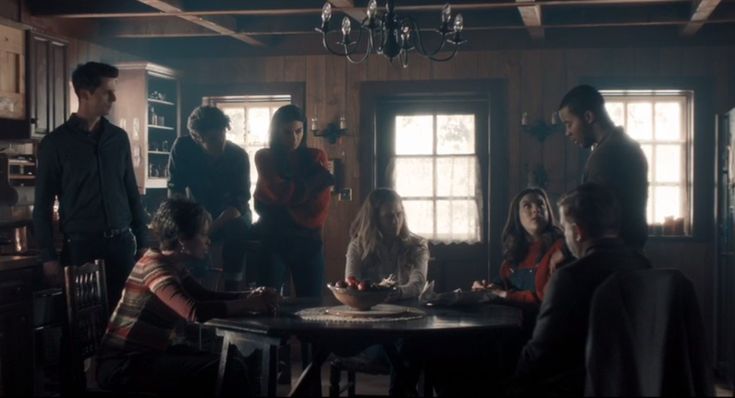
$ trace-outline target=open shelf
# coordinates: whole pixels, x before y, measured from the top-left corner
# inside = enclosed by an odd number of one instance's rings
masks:
[[[166,155],[166,156],[170,155],[170,152],[164,151],[157,151],[149,150],[148,152],[149,154],[158,155]]]

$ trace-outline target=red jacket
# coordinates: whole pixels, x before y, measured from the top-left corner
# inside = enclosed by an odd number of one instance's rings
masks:
[[[327,217],[330,198],[330,191],[329,186],[317,192],[310,192],[304,188],[304,179],[312,174],[317,166],[326,169],[327,157],[325,152],[319,149],[311,148],[306,148],[306,156],[299,156],[300,151],[291,151],[287,160],[289,169],[294,173],[290,178],[285,178],[279,175],[275,157],[272,150],[267,147],[258,151],[255,155],[255,164],[259,175],[254,194],[255,199],[269,206],[281,206],[285,207],[292,219],[297,225],[307,228],[319,228],[323,226]]]
[[[562,250],[564,243],[564,239],[560,238],[554,242],[548,250],[543,255],[538,263],[535,275],[535,291],[525,290],[509,290],[507,294],[507,299],[511,301],[526,303],[534,303],[538,304],[543,300],[545,287],[551,276],[550,267],[550,259],[555,252]],[[536,266],[536,261],[541,254],[542,245],[542,241],[536,241],[528,248],[528,252],[525,258],[515,267],[506,261],[501,265],[500,272],[500,276],[507,288],[510,283],[511,274],[517,269],[527,269]]]

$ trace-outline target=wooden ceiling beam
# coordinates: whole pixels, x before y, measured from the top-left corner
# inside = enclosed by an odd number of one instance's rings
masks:
[[[175,15],[175,16],[225,36],[228,36],[256,47],[265,47],[264,43],[250,36],[237,31],[237,23],[234,17],[226,15],[209,16],[205,17],[193,15]],[[171,0],[138,0],[138,2],[145,4],[162,12],[165,14],[170,15],[183,12],[182,8]]]
[[[354,0],[328,0],[337,10],[342,11],[347,15],[357,21],[361,22],[367,17],[365,10],[360,8],[356,8],[354,4]]]
[[[67,12],[57,9],[51,13],[44,14],[36,13],[40,16],[59,18],[117,18],[183,16],[245,15],[258,16],[301,15],[317,15],[321,13],[321,8],[296,8],[286,9],[280,8],[278,9],[230,9],[166,12],[157,11],[151,12],[97,12],[93,10],[83,12],[76,9]],[[637,5],[673,4],[678,3],[688,2],[692,0],[549,0],[541,3],[544,7],[571,6]],[[508,8],[517,8],[518,4],[514,0],[509,2],[487,3],[466,3],[452,4],[452,9],[456,11],[485,10]],[[396,10],[400,12],[423,11],[440,11],[444,3],[440,4],[395,6]],[[357,7],[345,7],[335,6],[336,10],[343,12],[360,21],[365,17],[364,9]],[[346,0],[329,0],[333,4],[345,4]]]
[[[516,2],[523,5],[518,5],[518,10],[531,38],[535,40],[544,40],[544,30],[542,27],[542,17],[540,5],[533,0],[516,0]]]
[[[692,14],[689,23],[685,25],[681,32],[682,36],[689,37],[694,35],[704,25],[721,1],[722,0],[693,0]]]
[[[570,23],[541,25],[540,29],[582,29],[605,28],[648,27],[679,26],[685,25],[690,21],[686,20],[668,20],[664,21],[637,21],[615,22],[585,23]],[[138,39],[161,38],[194,37],[199,37],[220,36],[219,34],[203,29],[201,32],[187,31],[170,32],[153,30],[149,32],[143,31],[133,32],[126,30],[123,32],[110,34],[116,38]],[[245,31],[241,33],[256,37],[263,36],[286,36],[309,35],[316,35],[316,31],[310,30]],[[495,25],[493,26],[476,26],[466,27],[464,31],[474,32],[528,29],[522,25]],[[714,25],[723,24],[735,24],[735,18],[711,20],[706,23]],[[421,31],[433,31],[433,28],[425,28]]]

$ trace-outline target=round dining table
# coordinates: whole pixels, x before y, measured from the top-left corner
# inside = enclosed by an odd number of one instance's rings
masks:
[[[389,345],[399,339],[428,347],[441,347],[450,342],[470,342],[474,339],[488,339],[508,333],[515,333],[520,330],[523,318],[522,311],[516,307],[494,304],[480,304],[449,308],[420,306],[416,300],[396,303],[424,313],[420,318],[405,320],[389,320],[364,322],[305,319],[296,314],[314,308],[325,309],[339,304],[332,296],[318,300],[298,300],[281,305],[277,314],[269,315],[257,315],[234,318],[219,318],[208,321],[205,325],[215,329],[218,335],[223,337],[218,386],[219,393],[230,349],[234,346],[245,355],[260,350],[261,365],[260,370],[260,395],[275,396],[279,347],[287,343],[291,337],[297,337],[301,343],[311,347],[311,353],[300,377],[291,390],[290,396],[321,396],[321,366],[331,354],[345,356],[354,355],[369,346],[377,344]]]

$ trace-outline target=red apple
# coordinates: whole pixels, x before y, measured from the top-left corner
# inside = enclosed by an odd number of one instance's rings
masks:
[[[348,287],[348,283],[342,280],[335,282],[334,286],[338,288],[346,288]]]
[[[358,285],[358,290],[361,291],[365,291],[369,290],[369,282],[365,281],[361,281]]]

